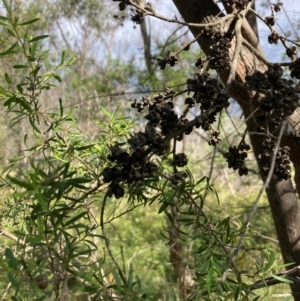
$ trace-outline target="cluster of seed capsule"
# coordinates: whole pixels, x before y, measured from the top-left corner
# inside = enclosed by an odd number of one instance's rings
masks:
[[[133,151],[124,150],[118,146],[111,146],[110,153],[107,157],[109,161],[114,163],[113,167],[106,167],[103,171],[103,183],[110,183],[108,191],[108,196],[110,197],[114,195],[117,199],[123,197],[124,193],[124,188],[122,187],[122,183],[133,183],[142,184],[145,179],[153,177],[155,173],[158,169],[158,166],[153,162],[149,161],[142,147]]]
[[[288,146],[279,147],[279,148],[276,154],[275,160],[275,164],[273,174],[278,180],[286,180],[291,177],[290,173],[291,169],[289,155],[290,150]],[[260,167],[260,172],[263,177],[266,177],[268,174],[271,166],[276,145],[276,139],[269,137],[264,140],[263,146],[263,151],[258,157],[258,163]]]
[[[273,126],[277,126],[281,124],[282,120],[292,114],[298,106],[298,100],[299,98],[297,92],[294,87],[294,81],[283,78],[282,79],[283,71],[282,67],[278,65],[270,66],[266,72],[262,73],[257,71],[252,75],[246,76],[247,84],[251,89],[260,90],[266,95],[261,100],[260,108],[260,113],[258,117],[259,122],[264,122]],[[291,66],[291,76],[300,76],[297,71],[300,65],[295,61]]]
[[[229,32],[224,35],[223,35],[218,32],[214,31],[214,29],[210,27],[206,28],[204,28],[201,32],[201,36],[206,39],[210,41],[214,41],[214,43],[210,46],[211,50],[211,54],[208,58],[210,64],[210,68],[211,68],[221,73],[229,70],[229,50],[231,47],[231,41],[233,37],[233,35]],[[200,63],[197,61],[196,66]]]
[[[240,176],[247,175],[248,173],[248,169],[245,165],[245,160],[247,157],[247,152],[250,148],[250,147],[247,143],[243,142],[242,142],[238,145],[240,146],[235,146],[229,147],[229,151],[223,155],[228,163],[228,167],[238,171]]]
[[[112,161],[118,164],[120,168],[114,167],[106,170],[105,181],[113,183],[115,190],[121,194],[119,186],[121,182],[127,181],[128,183],[142,181],[147,177],[151,177],[157,169],[156,165],[148,160],[150,154],[162,155],[166,153],[168,143],[167,139],[171,135],[173,139],[182,140],[184,135],[190,134],[194,127],[209,131],[211,136],[209,144],[215,146],[220,140],[218,131],[213,130],[211,125],[216,119],[217,114],[224,108],[229,107],[229,97],[215,78],[211,78],[207,72],[194,73],[194,77],[187,80],[188,97],[185,98],[186,111],[196,106],[200,109],[202,118],[188,128],[189,121],[186,117],[186,113],[181,116],[177,114],[174,108],[173,97],[176,93],[168,88],[164,94],[159,93],[152,98],[146,94],[140,101],[135,100],[131,106],[141,112],[148,108],[145,118],[147,122],[144,132],[134,133],[129,140],[130,149],[126,151],[112,149]],[[246,77],[246,84],[252,89],[266,95],[260,99],[259,112],[255,116],[257,123],[266,128],[275,128],[281,125],[283,120],[292,114],[298,106],[298,92],[294,87],[294,82],[283,77],[283,69],[278,65],[273,64],[264,74],[258,71]],[[211,54],[205,61],[201,58],[197,59],[195,66],[201,70],[205,62],[209,63],[209,68],[214,69],[219,73],[228,72],[230,67],[230,61],[229,52],[232,45],[231,42],[234,35],[234,23],[226,34],[221,34],[210,27],[204,28],[201,32],[201,38],[214,42],[210,44]],[[244,163],[250,146],[245,143],[243,138],[238,146],[231,146],[225,156],[228,163],[228,167],[238,171],[240,175],[248,175],[248,170]],[[290,166],[289,159],[289,150],[286,146],[279,149],[276,158],[274,174],[280,179],[285,179],[289,177]],[[259,162],[261,166],[261,174],[265,177],[270,167],[270,158],[273,151],[275,140],[269,135],[265,135],[263,151],[259,158]],[[289,67],[291,71],[291,77],[300,79],[300,59],[296,59],[296,47],[286,47],[286,54],[294,61]],[[168,66],[173,67],[178,64],[177,53],[168,51],[165,57],[157,57],[159,67],[163,70]],[[272,15],[265,18],[265,23],[271,27],[275,25],[276,21],[273,13],[281,10],[282,3],[272,4]],[[173,166],[184,167],[188,162],[187,156],[183,153],[173,155]],[[250,0],[225,0],[226,3],[235,9],[244,9]],[[132,19],[135,23],[140,24],[144,21],[144,12],[135,9]],[[268,38],[269,43],[276,44],[281,37],[273,30]],[[182,173],[178,172],[173,175],[175,184],[185,179]],[[112,0],[120,2],[120,9],[125,9],[129,1],[120,0]],[[190,43],[182,44],[184,48],[180,51],[189,49]]]

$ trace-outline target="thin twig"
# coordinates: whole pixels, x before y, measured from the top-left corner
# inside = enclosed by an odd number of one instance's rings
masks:
[[[22,246],[23,244],[23,242],[20,242],[19,238],[7,231],[3,229],[0,229],[0,235],[2,235],[16,242],[21,244]]]
[[[294,44],[295,45],[299,47],[300,47],[300,44],[292,40],[287,38],[288,37],[285,37],[280,34],[270,26],[266,23],[264,18],[254,10],[250,8],[249,11],[256,15],[256,17],[257,17],[267,25],[265,26],[268,26],[271,32],[276,34],[279,38],[281,41],[285,41],[284,40]],[[286,47],[285,44],[284,46]]]
[[[7,301],[6,296],[8,292],[10,287],[11,287],[12,283],[10,281],[6,287],[1,299],[0,300],[1,301],[5,301],[6,299]]]
[[[254,290],[275,285],[283,282],[277,279],[272,276],[269,277],[264,279],[256,282],[254,284],[250,285],[250,289],[253,290]],[[292,269],[274,274],[274,276],[277,276],[294,281],[294,283],[296,279],[291,278],[290,276],[296,273],[299,273],[300,269],[300,266],[297,266],[293,268]]]
[[[126,286],[128,286],[128,282],[126,277],[123,271],[116,260],[114,256],[110,247],[110,243],[108,237],[107,237],[104,225],[104,213],[105,209],[106,201],[108,197],[108,193],[110,192],[110,188],[109,187],[104,197],[102,207],[101,209],[100,224],[102,232],[102,234],[104,238],[106,246],[107,249],[110,257],[114,263],[118,270],[121,278],[123,282]]]
[[[198,27],[202,28],[209,27],[213,27],[222,23],[232,18],[234,18],[234,14],[229,14],[216,20],[216,21],[204,24],[194,23],[189,23],[181,21],[180,21],[176,18],[171,19],[159,14],[154,11],[150,11],[141,7],[131,0],[128,0],[129,4],[133,6],[139,10],[145,13],[145,16],[151,16],[169,23],[174,23],[190,27]]]
[[[253,233],[253,237],[254,236],[267,240],[268,240],[274,243],[279,244],[279,241],[278,240],[271,237],[266,236],[259,233]]]
[[[228,274],[230,270],[231,263],[233,259],[238,253],[241,248],[244,238],[250,222],[257,210],[259,202],[265,189],[268,187],[273,175],[276,160],[276,156],[278,151],[286,123],[286,121],[283,121],[281,127],[277,142],[275,148],[272,158],[270,169],[266,178],[263,186],[260,190],[254,204],[253,208],[244,224],[244,227],[237,244],[233,252],[229,258],[228,261],[227,267],[223,273],[223,274],[220,281],[219,282],[219,286],[220,286],[226,281]]]

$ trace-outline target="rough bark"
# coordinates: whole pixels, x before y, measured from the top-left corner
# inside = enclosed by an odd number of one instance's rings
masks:
[[[275,226],[283,257],[285,262],[295,262],[296,265],[300,265],[300,213],[297,196],[291,180],[278,182],[276,179],[272,179],[267,191],[267,195],[273,216]],[[173,0],[174,3],[185,22],[196,23],[208,23],[214,20],[218,17],[222,17],[222,13],[213,0]],[[245,78],[246,74],[252,74],[254,70],[264,71],[268,68],[263,62],[250,51],[244,47],[239,58],[235,80],[241,83],[245,82]],[[249,117],[259,102],[259,95],[253,94],[240,85],[233,83],[229,90],[229,94],[238,102],[244,113],[245,117]],[[295,143],[295,137],[286,135],[282,140],[282,144],[290,146],[291,152],[291,161],[293,162],[296,174],[295,178],[298,194],[300,190],[300,148],[299,143]],[[254,153],[256,157],[261,153],[262,143],[262,136],[255,135],[255,130],[257,126],[254,120],[250,118],[247,122],[247,124]],[[244,38],[264,56],[255,34],[252,30],[247,21],[243,20],[242,34]],[[295,132],[299,132],[300,118],[300,110],[296,110],[294,114],[288,118],[288,124],[290,129]],[[200,37],[198,43],[205,54],[209,55],[211,51],[210,47],[210,43]],[[294,296],[294,300],[300,301],[300,284],[291,286]],[[195,37],[199,35],[201,29],[196,27],[189,27]],[[229,73],[224,73],[219,75],[225,84],[228,78]],[[233,48],[230,55],[233,56]],[[220,31],[220,28],[215,29]]]

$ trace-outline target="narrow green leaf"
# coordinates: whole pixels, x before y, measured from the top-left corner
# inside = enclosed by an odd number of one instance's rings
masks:
[[[16,36],[14,30],[8,27],[6,29],[9,34],[10,36],[11,34],[11,36],[16,38]]]
[[[10,163],[19,161],[25,158],[25,156],[19,156],[9,159],[9,161]]]
[[[15,178],[8,176],[9,179],[12,183],[17,185],[18,186],[25,188],[27,190],[33,190],[34,188],[32,184],[24,181],[19,180]]]
[[[271,270],[275,265],[277,261],[276,258],[275,254],[272,252],[271,254],[271,251],[268,255],[268,262],[267,264],[263,269],[265,273]]]
[[[30,43],[44,39],[49,37],[49,35],[42,35],[38,36],[28,41],[27,43]]]
[[[201,273],[202,273],[206,272],[208,267],[209,267],[210,263],[210,261],[208,261],[204,262],[198,269],[198,272]]]
[[[12,16],[12,23],[14,27],[18,25],[19,17],[17,16]]]
[[[37,18],[34,18],[36,19],[32,19],[28,21],[25,21],[25,22],[18,24],[22,26],[31,24],[36,22],[41,19]]]
[[[8,55],[14,53],[13,49],[14,50],[18,45],[18,42],[15,42],[10,48],[5,51],[1,53],[0,52],[0,56]]]
[[[50,70],[50,66],[48,54],[46,54],[44,58],[44,62],[46,70],[49,71]]]
[[[130,266],[128,276],[128,287],[130,291],[132,289],[133,277],[133,268],[131,263]]]
[[[35,55],[37,47],[37,41],[33,42],[29,50],[30,54],[30,55],[32,59],[35,58]]]
[[[20,94],[23,94],[24,88],[23,90],[22,84],[18,84],[20,85],[17,85],[17,89]]]
[[[18,263],[10,248],[6,248],[5,251],[5,257],[8,259],[8,263],[10,267],[11,268],[15,270],[18,270]]]
[[[37,192],[36,194],[35,192],[35,197],[38,201],[39,204],[42,208],[43,209],[46,211],[48,211],[48,205],[46,201],[45,200],[44,195],[39,192]]]
[[[81,213],[71,219],[64,224],[64,227],[66,227],[71,224],[72,224],[78,220],[86,215],[88,213],[85,211]]]
[[[14,65],[13,68],[16,69],[28,68],[30,66],[26,65]]]
[[[287,279],[286,278],[275,275],[273,275],[271,276],[281,282],[291,284],[295,283],[291,280]]]
[[[90,179],[83,177],[76,177],[78,178],[73,178],[68,181],[71,183],[78,183],[76,184],[83,183],[87,183],[91,182],[91,179]]]
[[[11,103],[16,102],[16,96],[14,96],[10,97],[7,101],[5,101],[3,105],[5,106],[9,106]]]
[[[80,151],[92,148],[95,144],[91,144],[89,145],[78,147],[76,147],[75,150]]]
[[[212,261],[214,265],[219,271],[220,273],[221,271],[226,269],[226,264],[220,261],[216,258],[213,258]],[[228,255],[224,254],[219,254],[222,256],[224,255],[224,257]]]
[[[60,112],[60,117],[64,116],[63,115],[64,110],[62,100],[63,99],[59,98],[59,102]]]
[[[196,182],[195,186],[201,183],[206,180],[207,177],[205,176],[203,177],[199,180]]]
[[[74,275],[84,280],[89,283],[91,283],[91,280],[89,276],[86,272],[75,270],[71,270],[71,269],[67,267],[66,269],[73,275]]]
[[[206,288],[208,292],[208,294],[210,294],[212,281],[213,279],[213,267],[211,266],[208,271],[206,279]]]
[[[58,125],[54,127],[53,132],[53,136],[55,136],[60,129],[60,124],[58,124]]]
[[[164,202],[161,206],[158,211],[158,215],[159,214],[165,211],[165,209],[171,204]]]
[[[61,56],[61,60],[59,65],[63,65],[65,60],[65,51],[63,51]]]
[[[20,106],[24,108],[24,109],[30,113],[32,112],[32,110],[29,104],[22,98],[18,98],[18,102]]]
[[[95,250],[99,248],[98,247],[93,241],[89,240],[86,239],[85,242],[87,244],[89,244],[93,246]]]
[[[0,25],[4,27],[9,27],[10,25],[5,22],[0,21]]]
[[[5,79],[11,89],[12,86],[12,82],[8,74],[6,72],[5,74]]]
[[[119,291],[121,290],[121,281],[120,277],[116,271],[114,269],[112,272],[114,280]]]
[[[37,126],[36,125],[34,120],[32,119],[34,118],[29,118],[29,121],[32,127],[36,132],[41,133],[41,132]]]
[[[15,95],[13,94],[9,91],[5,89],[1,86],[0,87],[0,95],[3,96],[8,97],[12,97],[12,95]]]
[[[12,285],[17,291],[20,289],[20,283],[17,281],[15,276],[10,273],[9,272],[7,276],[9,281]]]
[[[113,115],[106,110],[103,106],[100,106],[100,108],[104,115],[105,115],[111,119],[112,119]]]
[[[60,78],[61,77],[56,74],[54,72],[52,75],[58,82],[62,82],[62,79]]]

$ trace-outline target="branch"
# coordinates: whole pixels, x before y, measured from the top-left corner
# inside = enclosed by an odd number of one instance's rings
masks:
[[[139,10],[140,11],[144,12],[145,16],[151,16],[169,23],[174,23],[190,27],[199,27],[197,28],[213,27],[217,25],[221,24],[226,21],[235,17],[234,14],[229,14],[221,18],[214,22],[204,24],[194,23],[189,23],[181,21],[180,21],[176,18],[170,19],[166,17],[155,12],[154,10],[150,11],[146,9],[141,7],[135,3],[131,0],[128,0],[129,4],[133,6]]]
[[[166,136],[165,140],[168,141],[179,136],[192,127],[202,123],[207,117],[208,116],[215,111],[216,108],[213,104],[209,109],[200,115],[195,117],[194,119],[181,126],[179,129],[175,130],[168,135]]]
[[[238,60],[241,52],[242,46],[242,40],[241,28],[243,20],[243,16],[239,16],[238,14],[238,19],[235,25],[236,46],[235,49],[231,65],[230,70],[229,77],[228,77],[226,85],[230,85],[235,78]]]
[[[267,240],[268,240],[274,243],[279,244],[279,241],[278,240],[271,237],[266,236],[261,234],[262,233],[253,233],[253,237],[254,236]]]
[[[283,282],[277,279],[272,276],[271,276],[267,278],[256,282],[248,287],[252,290],[254,290],[262,288],[271,286],[282,283]],[[300,266],[297,266],[293,268],[284,272],[280,272],[273,275],[278,276],[292,281],[295,283],[299,283],[299,280],[291,277],[290,276],[296,273],[299,273],[300,271]]]
[[[263,193],[267,187],[268,187],[273,175],[275,165],[276,157],[280,144],[283,134],[286,123],[286,121],[283,121],[281,125],[280,131],[273,155],[269,172],[263,186],[260,190],[258,195],[254,203],[254,204],[253,208],[246,221],[244,224],[244,228],[241,234],[237,244],[232,254],[228,259],[228,262],[227,267],[223,273],[223,274],[220,281],[219,282],[219,286],[220,286],[226,281],[228,274],[230,270],[231,263],[233,259],[238,253],[241,248],[243,241],[245,235],[251,220],[255,214],[257,210],[259,201],[262,196]]]
[[[266,24],[266,26],[268,26],[271,32],[277,34],[279,38],[283,44],[283,46],[286,48],[287,47],[284,42],[284,40],[294,44],[295,45],[299,47],[300,47],[300,44],[292,40],[287,38],[288,37],[285,37],[280,34],[274,29],[266,23],[264,18],[261,16],[254,10],[250,8],[249,11],[256,15],[258,18]]]
[[[0,235],[2,235],[22,245],[23,246],[25,246],[25,244],[22,240],[21,242],[20,239],[11,233],[3,229],[0,229]]]

